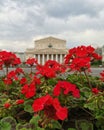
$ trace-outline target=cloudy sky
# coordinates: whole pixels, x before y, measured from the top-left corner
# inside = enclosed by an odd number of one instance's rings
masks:
[[[71,48],[72,47],[80,45],[91,45],[95,47],[99,47],[103,45],[104,45],[104,0],[96,0],[98,1],[92,0],[0,0],[0,49],[5,49],[9,51],[25,51],[26,48],[33,48],[34,46],[34,40],[35,40],[46,37],[51,36],[63,39],[67,41],[67,47]]]

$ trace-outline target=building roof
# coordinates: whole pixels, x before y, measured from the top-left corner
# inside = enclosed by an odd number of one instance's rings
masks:
[[[47,40],[51,41],[52,40],[56,40],[66,42],[66,40],[61,39],[50,36],[48,37],[37,40],[35,40],[35,42],[42,41],[46,41]]]

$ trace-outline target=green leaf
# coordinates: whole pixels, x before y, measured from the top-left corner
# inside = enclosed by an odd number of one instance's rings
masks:
[[[40,118],[38,115],[37,116],[33,116],[31,120],[30,119],[30,123],[35,125],[36,129],[38,126],[38,122]]]
[[[77,130],[74,128],[68,128],[68,130]]]
[[[35,128],[35,126],[33,126],[33,125],[29,123],[21,124],[19,123],[18,125],[17,123],[16,130],[35,130],[33,129],[37,130]],[[14,129],[13,128],[13,130],[14,130]]]
[[[91,96],[91,92],[90,88],[86,87],[80,89],[82,96],[87,97],[85,98],[89,98]]]
[[[46,130],[43,128],[37,127],[36,130]]]
[[[0,121],[0,130],[11,130],[11,126],[10,123],[6,122],[2,122],[2,124]]]
[[[84,107],[89,109],[90,110],[96,110],[98,108],[96,100],[93,101],[85,104],[84,103]]]
[[[5,117],[3,119],[1,119],[0,124],[1,124],[1,128],[3,127],[3,129],[2,130],[14,130],[16,126],[17,123],[16,123],[16,120],[12,117],[11,116]],[[7,128],[9,128],[7,129]],[[0,130],[1,130],[1,129]]]
[[[75,124],[77,129],[77,130],[81,130],[79,129],[84,130],[90,130],[88,129],[93,130],[93,124],[90,122],[86,120],[82,120],[84,119],[80,120],[76,120]]]
[[[23,128],[21,129],[19,130],[31,130],[33,129]]]
[[[60,130],[62,128],[60,123],[58,121],[54,120],[52,122],[52,128],[56,129],[56,128]]]
[[[24,103],[24,109],[26,112],[33,113],[32,105],[33,101],[31,100],[27,101]]]

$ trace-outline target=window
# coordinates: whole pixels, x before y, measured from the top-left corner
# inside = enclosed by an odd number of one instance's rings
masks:
[[[52,48],[52,44],[51,43],[47,46],[50,48]]]

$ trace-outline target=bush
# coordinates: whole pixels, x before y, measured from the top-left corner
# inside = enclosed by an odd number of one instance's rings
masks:
[[[95,49],[90,46],[80,46],[75,48],[70,49],[64,60],[63,65],[57,62],[52,60],[48,60],[44,65],[40,65],[36,59],[32,58],[27,60],[28,61],[24,62],[30,66],[30,73],[25,73],[23,69],[17,67],[21,62],[19,58],[15,55],[9,52],[0,52],[0,65],[1,69],[6,66],[6,75],[0,78],[0,129],[3,130],[62,130],[97,130],[104,130],[104,87],[103,89],[104,83],[104,71],[101,72],[100,77],[94,77],[90,75],[90,71],[91,63],[95,60],[100,60],[102,57],[95,53]],[[9,66],[15,66],[15,70],[9,71]],[[35,68],[35,73],[34,71]]]

